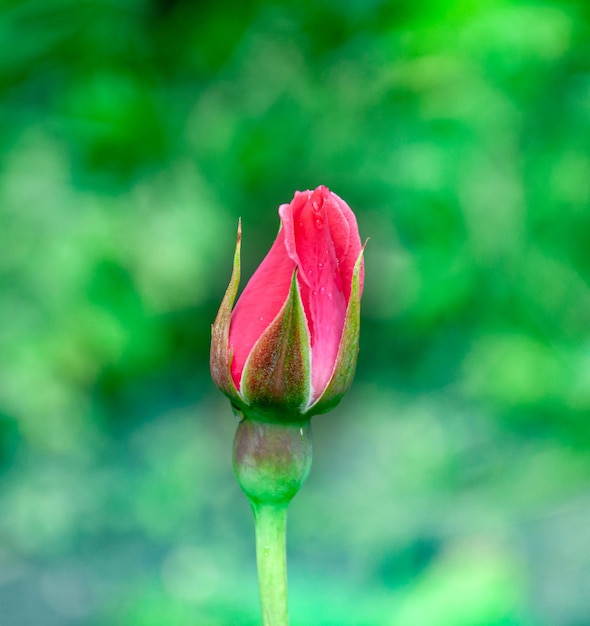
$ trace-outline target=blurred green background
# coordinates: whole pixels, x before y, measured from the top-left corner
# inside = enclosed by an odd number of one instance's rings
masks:
[[[0,4],[0,622],[4,626],[230,626],[259,624],[252,518],[230,468],[231,443],[236,424],[228,403],[209,380],[209,329],[229,278],[238,217],[242,216],[244,276],[250,276],[279,229],[276,208],[300,190],[326,184],[354,207],[367,246],[360,361],[353,389],[334,413],[314,418],[315,458],[311,478],[291,506],[288,541],[292,626],[589,626],[590,614],[590,2],[490,0],[393,0],[194,2],[187,0],[3,0]]]

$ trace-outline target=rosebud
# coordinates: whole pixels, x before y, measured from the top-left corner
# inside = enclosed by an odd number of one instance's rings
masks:
[[[315,414],[328,412],[338,403],[352,382],[358,351],[360,304],[363,285],[363,250],[354,213],[344,201],[321,185],[313,191],[296,192],[292,203],[280,205],[281,229],[269,252],[248,283],[232,312],[239,284],[241,230],[239,226],[232,276],[212,329],[211,370],[214,382],[230,399],[235,408],[251,418],[266,421],[302,421]]]

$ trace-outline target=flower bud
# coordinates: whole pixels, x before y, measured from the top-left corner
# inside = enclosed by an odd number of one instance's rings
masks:
[[[269,252],[248,283],[233,309],[240,276],[240,252],[241,230],[239,226],[232,276],[212,330],[211,369],[214,382],[249,419],[296,422],[330,410],[338,403],[352,382],[358,350],[360,307],[364,273],[363,252],[355,216],[346,203],[325,187],[321,186],[313,191],[297,192],[292,202],[280,206],[281,229]]]

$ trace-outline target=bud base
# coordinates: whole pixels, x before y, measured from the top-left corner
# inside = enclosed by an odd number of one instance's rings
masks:
[[[234,471],[239,484],[253,506],[257,504],[282,505],[286,507],[305,481],[310,471],[312,459],[312,450],[311,429],[309,421],[301,423],[273,423],[243,419],[238,426],[234,441],[233,461]]]

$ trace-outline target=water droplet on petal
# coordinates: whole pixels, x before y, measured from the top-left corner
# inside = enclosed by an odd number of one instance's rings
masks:
[[[324,294],[326,290],[325,291],[325,287],[321,287],[320,289],[320,293],[323,294]]]
[[[318,267],[319,269],[323,268],[324,264],[321,262],[318,263]]]
[[[321,209],[323,203],[319,200],[317,198],[313,198],[311,203],[313,208],[314,212],[319,213]]]
[[[323,219],[319,218],[316,218],[314,224],[316,228],[316,229],[320,230],[323,229],[324,225],[324,223]]]
[[[308,277],[309,275],[310,277],[313,276],[313,271],[314,270],[311,269],[307,270]]]
[[[258,319],[261,321],[265,320],[264,319],[264,317],[262,316]]]
[[[333,296],[332,292],[329,292],[328,294],[328,298],[331,299],[333,298]]]
[[[315,290],[313,290],[312,293],[313,296],[317,296],[317,291]]]

